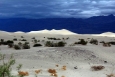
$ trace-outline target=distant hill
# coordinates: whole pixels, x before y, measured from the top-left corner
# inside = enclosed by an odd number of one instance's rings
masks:
[[[34,19],[18,18],[12,18],[4,19],[0,19],[0,30],[9,31],[9,32],[22,31],[26,32],[39,30],[48,29],[48,30],[55,29],[67,29],[73,32],[84,34],[92,34],[96,33],[111,32],[115,32],[115,17],[114,15],[110,15],[108,16],[96,16],[85,19],[73,18],[50,18],[38,19]]]

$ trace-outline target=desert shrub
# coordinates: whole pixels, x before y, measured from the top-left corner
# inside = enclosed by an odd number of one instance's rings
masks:
[[[11,66],[15,64],[15,60],[11,57],[9,61],[5,63],[4,59],[5,57],[5,55],[0,54],[0,62],[2,59],[3,63],[4,64],[0,64],[0,77],[7,77],[5,76],[10,77],[11,77]]]
[[[73,43],[76,44],[78,44],[78,42]]]
[[[8,61],[4,61],[5,59],[5,55],[0,54],[0,63],[1,61],[0,66],[0,77],[17,77],[12,75],[11,76],[12,67],[15,63],[15,59],[14,59],[13,55],[11,55]],[[22,68],[20,67],[17,69],[20,70]],[[20,77],[22,76],[17,76]]]
[[[14,49],[19,50],[22,48],[18,45],[14,45]]]
[[[8,40],[7,42],[8,44],[12,44],[15,43],[11,40]]]
[[[22,35],[21,38],[24,38]]]
[[[24,44],[29,44],[29,42],[25,42]]]
[[[6,40],[5,42],[4,39],[1,39],[0,41],[0,45],[8,45]]]
[[[17,44],[20,46],[22,46],[22,43],[20,42]]]
[[[38,42],[35,38],[34,41],[34,43],[37,43]]]
[[[34,39],[35,39],[35,37],[31,38]]]
[[[10,44],[12,43],[8,44],[9,49],[10,48],[13,48],[14,44]]]
[[[50,47],[64,47],[66,43],[62,41],[61,41],[57,43],[52,42],[50,41],[46,41],[45,46]]]
[[[108,42],[112,45],[115,45],[115,42],[111,41],[113,42]]]
[[[1,40],[0,45],[9,45],[9,46],[14,43],[13,41],[9,40],[7,41],[2,41]]]
[[[62,40],[60,38],[50,37],[46,38],[49,40]]]
[[[68,40],[70,38],[68,37],[65,39]]]
[[[102,43],[106,43],[103,41],[99,42]]]
[[[80,42],[79,40],[78,44],[87,45],[87,41],[83,40],[85,39],[80,39]]]
[[[64,47],[66,43],[62,41],[58,42],[58,47]]]
[[[40,42],[40,40],[37,41]]]
[[[37,47],[42,46],[41,44],[34,44],[33,47]]]
[[[28,41],[26,39],[22,39],[21,41]]]
[[[106,47],[110,47],[111,46],[110,43],[103,43],[103,46]]]
[[[4,39],[1,39],[0,41],[3,42],[4,42]]]
[[[98,45],[98,40],[94,39],[91,39],[90,42],[92,44]]]
[[[93,66],[90,68],[94,71],[98,71],[104,69],[106,67],[99,65],[101,66]]]
[[[53,47],[52,46],[53,43],[50,41],[46,41],[45,46],[49,47]]]
[[[22,49],[30,49],[30,45],[26,44],[23,44]]]
[[[8,45],[6,41],[2,42],[0,42],[1,45]]]
[[[17,38],[12,39],[15,41],[17,41]]]

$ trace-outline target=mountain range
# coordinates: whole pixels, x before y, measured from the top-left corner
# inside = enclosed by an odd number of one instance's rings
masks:
[[[2,30],[10,32],[21,31],[25,32],[34,31],[46,29],[50,30],[53,29],[66,29],[76,33],[83,34],[97,34],[105,32],[115,32],[115,16],[111,14],[112,15],[104,16],[95,16],[88,18],[83,19],[81,18],[49,18],[35,19],[19,18],[4,18],[6,19],[1,18],[0,21],[0,30]]]

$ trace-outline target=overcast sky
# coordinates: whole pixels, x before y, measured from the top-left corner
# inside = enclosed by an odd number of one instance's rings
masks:
[[[115,15],[115,0],[0,0],[0,18],[9,17],[19,17],[23,18],[21,17],[28,18],[43,18],[60,17],[76,17],[74,18],[81,17],[88,17],[100,15],[104,15],[113,14]]]

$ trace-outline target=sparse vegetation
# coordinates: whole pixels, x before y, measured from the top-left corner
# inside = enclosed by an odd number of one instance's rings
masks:
[[[30,49],[30,45],[26,44],[23,44],[22,47],[22,49]]]
[[[55,73],[57,73],[55,69],[49,69],[48,71],[51,75],[52,76],[58,77],[57,76],[57,74]]]
[[[111,45],[115,45],[115,42],[113,41],[109,42]]]
[[[35,70],[35,73],[38,74],[42,71],[40,70]]]
[[[46,38],[49,40],[62,40],[60,38],[50,37]]]
[[[2,39],[1,38],[0,45],[4,45],[13,44],[14,42],[12,40],[4,41],[4,39]]]
[[[66,43],[62,41],[61,41],[57,43],[57,46],[60,47],[64,47]]]
[[[21,38],[24,38],[24,36],[21,36]]]
[[[83,39],[78,39],[81,41],[73,43],[76,44],[87,45],[87,41],[86,41]]]
[[[45,46],[50,47],[64,47],[66,43],[62,41],[58,42],[59,43],[50,42],[52,41],[47,41],[45,45]]]
[[[22,48],[18,45],[14,45],[14,49],[19,50]]]
[[[111,46],[110,43],[103,43],[103,46],[106,47],[110,47]]]
[[[101,70],[105,68],[105,67],[101,65],[99,66],[93,66],[91,67],[92,71],[97,71]]]
[[[37,47],[42,46],[41,44],[34,44],[33,47]]]
[[[13,48],[14,44],[10,43],[12,44],[8,44],[9,49],[10,48]]]
[[[11,74],[12,67],[15,63],[15,60],[12,54],[11,56],[7,62],[3,60],[5,60],[5,55],[0,54],[0,62],[2,62],[0,65],[0,77],[17,77]],[[20,70],[22,68],[20,67],[17,69]],[[20,77],[24,77],[22,76],[17,76]]]
[[[21,41],[28,41],[26,39],[22,39]]]
[[[17,41],[17,38],[14,38],[13,41]]]
[[[18,71],[18,73],[20,77],[29,76],[29,74],[26,70],[25,72],[23,71]]]
[[[90,42],[91,44],[98,45],[98,40],[94,39],[91,39]]]
[[[63,65],[62,70],[67,70],[67,68],[68,67],[64,66]]]
[[[31,38],[34,39],[35,39],[35,37]]]

